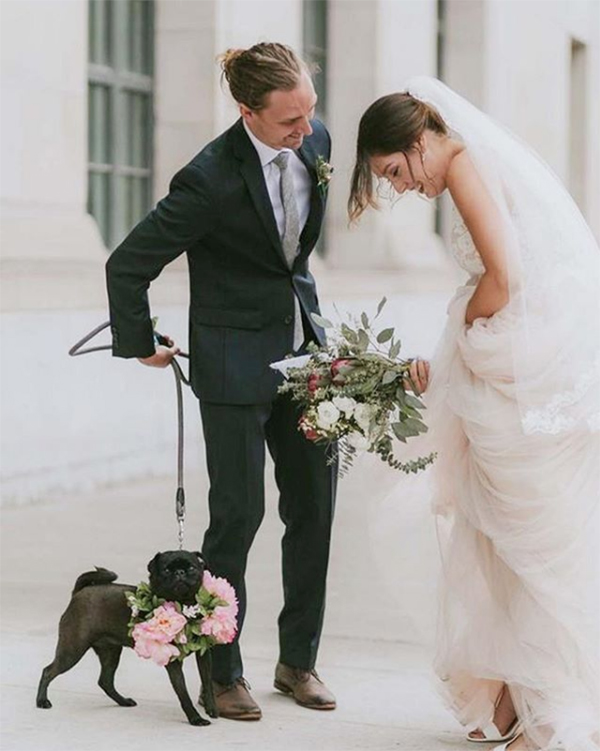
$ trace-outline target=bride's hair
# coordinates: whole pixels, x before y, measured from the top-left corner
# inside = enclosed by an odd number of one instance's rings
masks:
[[[375,101],[364,113],[360,121],[357,142],[356,160],[351,181],[351,188],[348,203],[348,212],[351,222],[355,222],[367,207],[379,208],[375,195],[372,173],[369,162],[370,157],[410,151],[427,128],[439,134],[448,135],[448,127],[436,109],[405,92],[383,96]]]
[[[218,57],[222,72],[221,79],[225,78],[235,101],[246,106],[255,111],[263,109],[266,105],[266,96],[274,90],[290,91],[297,87],[303,73],[311,74],[309,67],[289,46],[279,43],[262,42],[247,49],[229,49]]]

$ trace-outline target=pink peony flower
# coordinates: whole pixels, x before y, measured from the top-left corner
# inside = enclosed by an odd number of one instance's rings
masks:
[[[225,606],[217,606],[213,614],[202,619],[201,631],[203,635],[214,637],[219,644],[226,644],[232,642],[237,632],[238,601],[234,589],[226,579],[214,576],[208,571],[204,571],[203,586],[210,593],[229,604]]]
[[[153,617],[149,620],[136,624],[132,633],[134,641],[134,650],[141,657],[153,660],[157,665],[166,666],[172,657],[179,655],[179,649],[171,643],[183,630],[187,622],[186,618],[174,608],[173,603],[167,603],[155,609]],[[184,640],[185,635],[181,634]]]
[[[233,641],[237,632],[237,619],[231,608],[219,606],[211,616],[207,617],[202,620],[201,631],[203,635],[214,637],[219,644],[227,644]]]
[[[153,638],[159,641],[168,642],[172,641],[177,634],[185,627],[187,620],[182,614],[177,611],[173,603],[167,602],[154,610],[154,614],[153,618],[146,622],[150,627],[153,633],[155,634]]]
[[[207,570],[205,570],[202,583],[203,587],[210,593],[218,597],[222,600],[228,603],[228,607],[232,608],[233,615],[237,615],[238,611],[238,602],[235,591],[231,584],[225,579],[221,577],[215,577]]]
[[[134,640],[134,650],[138,656],[147,659],[151,659],[157,664],[164,667],[172,658],[179,656],[179,649],[173,645],[162,640],[154,638],[155,633],[152,628],[148,628],[149,622],[143,622],[138,624],[134,627],[132,635]]]

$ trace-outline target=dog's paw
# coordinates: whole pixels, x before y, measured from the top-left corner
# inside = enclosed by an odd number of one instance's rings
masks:
[[[120,706],[128,707],[132,707],[137,706],[137,702],[134,699],[130,698],[124,698],[119,702]]]
[[[206,707],[205,708],[209,717],[216,719],[219,717],[219,712],[217,708],[215,707],[210,709]]]
[[[41,708],[48,709],[52,707],[52,704],[49,699],[44,699],[42,700],[38,700],[36,703],[38,708]]]
[[[198,717],[193,717],[189,719],[190,724],[191,724],[195,726],[206,726],[212,724],[209,720],[205,718],[200,715],[196,716]]]

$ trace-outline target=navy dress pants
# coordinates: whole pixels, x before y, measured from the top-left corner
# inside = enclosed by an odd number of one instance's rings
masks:
[[[324,615],[327,571],[337,478],[337,465],[327,465],[329,451],[308,441],[298,429],[299,409],[288,395],[278,395],[271,403],[252,405],[231,405],[200,402],[210,486],[209,499],[210,522],[203,541],[203,554],[212,573],[226,578],[235,588],[239,599],[238,636],[232,645],[217,646],[213,651],[213,679],[227,685],[243,675],[243,665],[238,641],[246,611],[245,575],[248,553],[264,515],[264,489],[265,445],[273,458],[279,495],[279,513],[285,527],[282,543],[282,566],[284,605],[278,619],[280,661],[293,667],[312,669],[315,665]]]

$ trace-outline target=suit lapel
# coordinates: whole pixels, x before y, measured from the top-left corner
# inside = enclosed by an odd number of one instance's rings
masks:
[[[314,235],[318,235],[322,220],[324,211],[324,198],[318,185],[318,178],[316,170],[316,166],[317,156],[314,151],[311,144],[305,139],[302,146],[297,152],[301,160],[308,170],[311,180],[311,185],[310,208],[308,217],[300,237],[301,247],[301,255],[310,238]]]
[[[254,205],[268,236],[283,262],[287,266],[282,244],[273,210],[264,177],[263,169],[256,150],[247,136],[240,119],[234,126],[234,147],[235,153],[240,162],[240,172],[245,182]]]

